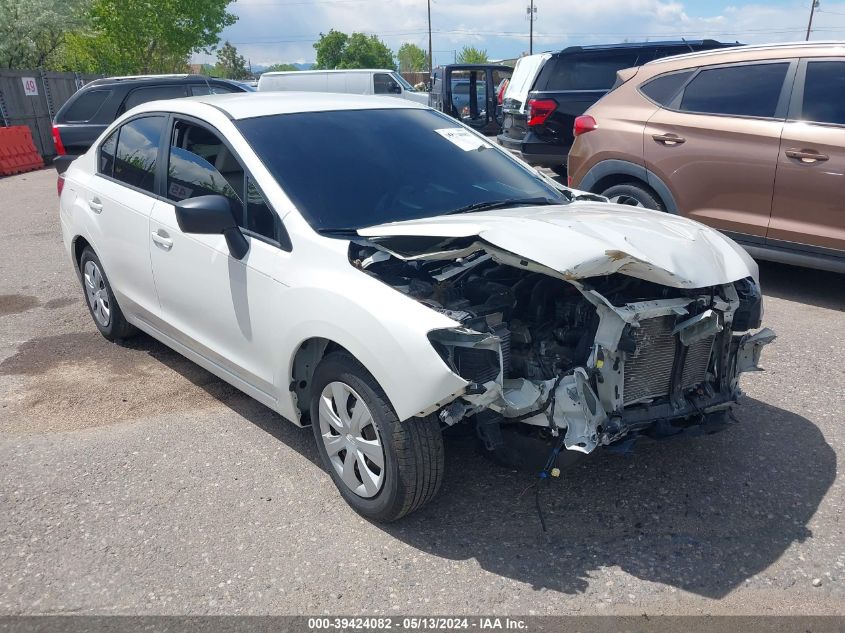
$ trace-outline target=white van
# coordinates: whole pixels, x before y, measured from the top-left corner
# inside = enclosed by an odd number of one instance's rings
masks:
[[[347,70],[326,70],[267,72],[261,75],[258,84],[258,91],[294,91],[340,93],[371,95],[384,95],[403,98],[428,105],[428,94],[416,90],[397,71],[382,69],[349,69]]]

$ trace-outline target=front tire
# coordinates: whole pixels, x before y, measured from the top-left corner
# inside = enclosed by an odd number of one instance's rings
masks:
[[[126,320],[115,298],[102,264],[94,251],[89,247],[85,247],[80,258],[79,267],[80,275],[87,306],[94,322],[101,334],[110,341],[118,341],[137,334],[137,329]]]
[[[324,465],[344,499],[355,511],[367,518],[381,522],[394,521],[422,507],[435,496],[442,482],[444,470],[444,450],[442,436],[436,416],[399,421],[380,386],[361,364],[346,352],[333,352],[325,357],[316,368],[312,383],[311,420],[317,447]]]
[[[636,183],[625,183],[616,185],[610,187],[601,193],[601,195],[609,198],[611,202],[630,206],[641,207],[661,211],[665,211],[665,206],[656,194],[652,191]]]

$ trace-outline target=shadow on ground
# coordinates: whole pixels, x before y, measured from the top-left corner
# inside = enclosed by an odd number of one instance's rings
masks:
[[[835,310],[845,311],[845,275],[831,272],[807,269],[771,262],[764,262],[759,262],[761,286],[765,295],[773,296],[778,298]]]
[[[446,477],[439,496],[427,507],[395,524],[375,526],[417,549],[448,559],[475,559],[484,570],[536,586],[569,593],[586,591],[591,572],[603,567],[616,567],[643,580],[658,582],[708,597],[719,598],[775,562],[791,544],[811,536],[807,525],[836,476],[836,456],[816,426],[805,418],[747,397],[736,411],[739,423],[716,435],[659,442],[642,441],[627,458],[601,451],[540,489],[540,502],[549,532],[541,530],[535,502],[534,476],[499,467],[483,456],[472,437],[447,437]],[[310,429],[299,429],[250,398],[234,392],[221,400],[229,407],[321,467]],[[213,395],[220,392],[214,381],[198,380],[196,371],[184,375]],[[169,352],[149,352],[169,365],[173,359]],[[174,370],[183,372],[185,364],[175,355]]]

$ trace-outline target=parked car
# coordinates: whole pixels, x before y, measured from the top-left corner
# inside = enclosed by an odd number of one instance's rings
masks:
[[[240,82],[197,75],[180,74],[174,75],[131,76],[106,78],[94,80],[72,95],[57,112],[53,122],[52,135],[57,155],[79,155],[85,152],[108,125],[125,112],[137,105],[153,100],[200,95],[251,91],[250,87]]]
[[[258,91],[297,91],[331,93],[340,93],[360,95],[383,95],[397,97],[424,104],[428,103],[428,94],[418,91],[396,71],[385,69],[353,69],[349,70],[285,71],[263,73],[259,78]]]
[[[497,137],[499,143],[533,165],[548,167],[562,176],[566,176],[566,158],[573,140],[572,129],[574,120],[612,88],[618,70],[639,65],[658,58],[694,51],[736,46],[711,40],[671,41],[569,47],[557,53],[543,53],[520,58],[517,62],[513,77],[504,96],[502,132]]]
[[[677,216],[584,198],[550,180],[449,116],[409,101],[344,95],[268,94],[219,95],[145,103],[114,122],[82,158],[60,162],[60,217],[64,242],[97,329],[109,340],[122,340],[141,329],[301,426],[312,425],[320,457],[344,499],[362,515],[386,522],[427,504],[442,483],[444,464],[443,427],[472,424],[488,449],[498,452],[528,442],[544,448],[546,467],[643,433],[659,438],[702,423],[706,431],[720,428],[739,393],[738,375],[756,368],[761,348],[775,337],[768,328],[758,332],[762,307],[755,262],[721,233]]]
[[[621,85],[574,122],[576,139],[569,157],[572,184],[580,188],[598,192],[615,200],[684,215],[726,232],[756,257],[817,268],[845,272],[845,214],[842,203],[842,175],[845,169],[845,107],[840,96],[845,85],[845,55],[842,44],[798,44],[747,47],[693,54],[655,62],[619,73]]]
[[[435,68],[432,74],[431,88],[428,102],[430,106],[455,118],[485,134],[496,134],[501,130],[502,116],[500,86],[512,76],[513,68],[504,65],[488,64],[452,64]]]

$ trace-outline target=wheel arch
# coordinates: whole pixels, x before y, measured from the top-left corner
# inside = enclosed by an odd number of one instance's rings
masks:
[[[599,194],[603,191],[612,186],[629,182],[640,184],[652,191],[661,201],[668,212],[675,214],[679,213],[677,203],[667,184],[656,175],[645,167],[628,161],[612,159],[599,162],[588,171],[577,186],[580,189]]]
[[[73,238],[71,243],[73,260],[77,272],[80,272],[80,263],[82,254],[85,248],[88,247],[94,250],[90,242],[82,235],[78,235]]]

